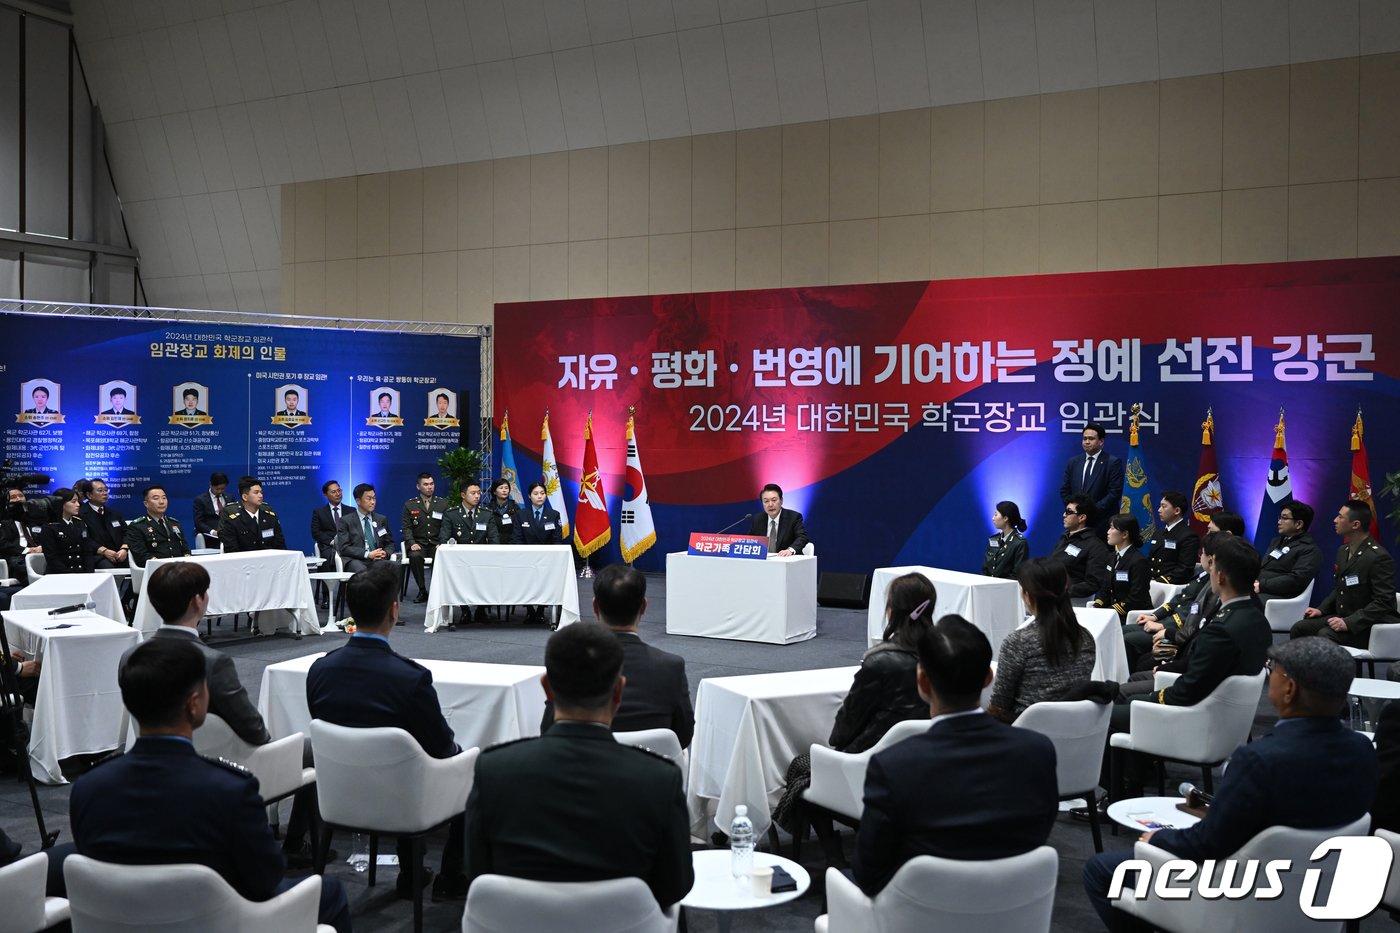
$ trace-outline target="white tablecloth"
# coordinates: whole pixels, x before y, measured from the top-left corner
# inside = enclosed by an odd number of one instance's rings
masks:
[[[11,605],[13,609],[52,609],[85,602],[90,599],[95,602],[95,612],[100,616],[113,620],[125,620],[115,576],[111,574],[94,572],[90,573],[50,574],[38,579],[13,595]]]
[[[771,820],[771,811],[782,795],[786,770],[795,755],[808,753],[813,743],[827,744],[837,710],[851,687],[857,667],[838,668],[702,679],[696,702],[696,727],[690,753],[688,796],[693,834],[707,839],[711,830],[708,820],[713,809],[713,826],[728,832],[735,806],[746,803],[757,836],[763,836]]]
[[[908,573],[920,573],[935,585],[936,603],[933,613],[934,620],[949,614],[959,615],[976,625],[990,639],[994,658],[1004,637],[1020,625],[1026,614],[1017,581],[922,566],[878,568],[873,573],[867,624],[869,645],[880,642],[885,625],[886,593],[889,585],[896,578]]]
[[[11,610],[4,614],[6,633],[12,648],[29,657],[38,655],[42,661],[29,747],[32,771],[36,780],[56,784],[65,783],[58,761],[74,755],[94,754],[118,747],[124,710],[117,681],[118,663],[123,653],[141,641],[139,633],[123,622],[116,622],[97,613],[81,611],[52,617],[43,609]],[[55,629],[56,624],[72,627]]]
[[[811,639],[816,633],[817,558],[813,556],[770,557],[765,560],[690,555],[682,551],[667,554],[666,632],[672,634],[785,644]]]
[[[461,605],[560,605],[562,609],[559,626],[569,625],[579,620],[580,612],[572,549],[567,545],[458,545],[438,548],[435,553],[425,618],[426,631],[433,632],[450,620],[453,607]]]
[[[257,551],[148,560],[144,568],[134,624],[143,634],[149,634],[160,626],[161,620],[148,599],[146,585],[154,571],[164,564],[179,561],[190,561],[202,565],[210,575],[208,615],[213,616],[281,609],[291,610],[295,626],[302,633],[321,634],[305,556],[302,552],[287,550],[261,550]]]

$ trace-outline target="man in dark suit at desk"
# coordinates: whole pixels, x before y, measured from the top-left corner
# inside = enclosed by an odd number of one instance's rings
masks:
[[[1084,426],[1081,440],[1083,453],[1069,460],[1065,468],[1060,491],[1061,502],[1067,504],[1073,495],[1085,494],[1093,501],[1098,521],[1095,527],[1098,537],[1103,538],[1107,530],[1109,519],[1120,511],[1124,479],[1124,466],[1122,460],[1103,450],[1106,433],[1102,425],[1092,422]]]
[[[997,859],[1025,853],[1045,844],[1058,812],[1055,748],[1045,735],[1003,724],[979,708],[981,691],[992,682],[990,642],[982,632],[960,616],[946,615],[922,633],[919,641],[918,690],[930,706],[930,728],[870,758],[864,788],[864,807],[851,868],[853,880],[869,897],[879,893],[905,862],[919,855],[968,860]]]
[[[783,508],[783,491],[778,485],[769,483],[762,488],[760,499],[763,511],[752,520],[749,534],[767,539],[769,553],[781,556],[789,556],[802,553],[809,541],[801,513]]]
[[[267,549],[286,550],[285,537],[279,520],[273,510],[263,504],[262,484],[254,477],[244,476],[239,483],[240,505],[226,511],[219,526],[219,540],[226,553],[254,551]]]
[[[310,717],[352,728],[396,727],[407,731],[431,757],[450,758],[460,750],[446,721],[428,669],[392,651],[388,638],[400,615],[398,570],[383,562],[356,574],[346,585],[346,601],[358,630],[342,647],[317,660],[309,669],[306,688]],[[460,816],[451,820],[439,877],[432,884],[435,897],[465,897],[467,882],[463,870],[463,820]],[[397,847],[401,865],[396,888],[400,898],[412,898],[411,873],[405,870],[412,850],[401,839]],[[434,876],[426,868],[420,876],[426,885]]]
[[[467,806],[468,863],[472,878],[491,873],[543,881],[570,882],[635,877],[645,881],[663,910],[688,893],[694,880],[687,815],[680,770],[670,761],[643,749],[616,743],[609,729],[624,692],[623,649],[615,635],[599,623],[580,622],[555,631],[546,645],[544,687],[555,706],[557,719],[544,736],[502,744],[481,752]]]
[[[338,525],[338,548],[345,570],[356,574],[376,563],[390,561],[393,542],[392,535],[387,524],[387,517],[374,511],[377,501],[377,495],[374,485],[363,483],[356,485],[353,492],[357,508],[343,516]]]
[[[229,504],[229,497],[225,495],[229,480],[227,474],[216,471],[211,474],[207,492],[196,497],[193,502],[193,510],[196,535],[203,535],[208,539],[217,539],[219,527],[224,511]],[[216,540],[212,544],[218,545]]]
[[[139,737],[131,750],[77,779],[69,803],[74,843],[50,851],[50,890],[61,875],[63,858],[73,851],[104,862],[138,865],[191,863],[209,866],[247,900],[266,901],[296,883],[283,878],[285,862],[270,829],[256,778],[240,767],[199,756],[193,748],[192,734],[204,721],[209,705],[205,659],[194,643],[172,638],[153,638],[132,650],[118,676],[123,702],[139,725]],[[323,877],[318,920],[346,933],[352,929],[345,892],[336,879]]]
[[[609,564],[595,576],[593,607],[595,616],[615,634],[623,648],[626,685],[621,704],[612,720],[613,732],[629,732],[661,728],[669,729],[676,734],[682,748],[689,747],[694,731],[694,718],[684,659],[646,644],[640,637],[638,627],[647,606],[645,576],[627,564]],[[540,732],[545,732],[554,721],[553,703],[547,702]]]

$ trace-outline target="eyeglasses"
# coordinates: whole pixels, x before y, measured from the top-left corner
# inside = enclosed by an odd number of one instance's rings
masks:
[[[1065,515],[1076,515],[1080,514],[1075,509],[1066,508],[1063,513]]]

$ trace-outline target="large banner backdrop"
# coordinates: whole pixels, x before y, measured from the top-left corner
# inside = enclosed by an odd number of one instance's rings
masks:
[[[192,500],[207,490],[209,473],[218,470],[230,475],[229,499],[237,502],[236,481],[246,473],[261,478],[266,501],[281,518],[289,546],[313,553],[309,512],[323,502],[319,486],[330,478],[342,483],[348,504],[353,483],[376,484],[380,506],[397,528],[398,506],[413,494],[417,473],[426,469],[441,478],[436,459],[447,449],[477,444],[480,372],[479,339],[281,326],[256,327],[99,317],[59,317],[0,313],[5,339],[0,366],[0,396],[10,407],[3,448],[9,474],[48,473],[51,484],[29,487],[30,494],[50,492],[84,477],[104,477],[112,491],[111,504],[129,520],[144,513],[139,491],[154,481],[166,485],[172,516],[182,521],[193,545]]]
[[[691,530],[715,531],[758,509],[759,488],[768,481],[782,485],[788,506],[803,511],[824,570],[863,571],[887,565],[922,564],[977,571],[998,500],[1015,500],[1028,521],[1032,554],[1048,553],[1062,529],[1059,483],[1087,420],[1108,429],[1107,450],[1127,460],[1131,405],[1141,403],[1141,453],[1149,481],[1134,496],[1194,488],[1206,409],[1213,410],[1224,507],[1242,513],[1253,538],[1281,407],[1284,411],[1293,494],[1318,509],[1312,531],[1326,554],[1337,544],[1330,520],[1349,492],[1352,426],[1360,406],[1367,417],[1366,445],[1376,487],[1387,470],[1400,469],[1400,433],[1394,430],[1400,374],[1400,259],[1388,258],[527,303],[497,306],[495,418],[508,411],[522,482],[538,476],[539,429],[546,408],[569,503],[575,502],[588,411],[615,529],[624,492],[627,407],[635,405],[637,438],[659,544],[637,561],[640,569],[661,569],[665,552],[682,549]],[[616,532],[604,559],[618,560]]]

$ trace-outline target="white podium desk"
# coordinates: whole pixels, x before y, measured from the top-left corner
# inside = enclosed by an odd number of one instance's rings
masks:
[[[765,560],[690,555],[682,551],[667,554],[667,633],[778,644],[786,644],[810,639],[816,635],[817,558],[813,556],[769,557]]]
[[[937,593],[932,619],[936,620],[947,614],[957,614],[971,622],[984,632],[990,640],[995,658],[1002,639],[1023,622],[1026,615],[1021,598],[1020,586],[1016,581],[989,577],[981,575],[914,565],[876,569],[873,573],[867,624],[869,644],[874,645],[881,640],[885,624],[886,592],[893,579],[908,573],[920,573],[932,582]]]

